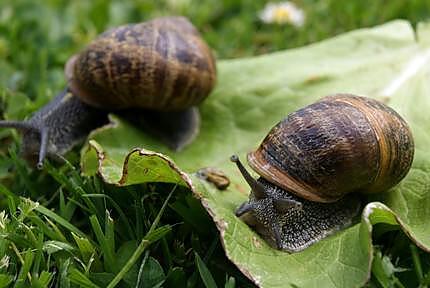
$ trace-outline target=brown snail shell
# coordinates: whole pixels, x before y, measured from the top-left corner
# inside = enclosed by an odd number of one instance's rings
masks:
[[[368,193],[385,191],[398,183],[408,172],[412,163],[414,152],[414,145],[411,132],[406,122],[391,108],[373,99],[345,94],[340,94],[326,97],[317,102],[292,113],[278,124],[271,130],[257,150],[248,154],[248,163],[258,174],[270,182],[307,200],[319,202],[333,202],[338,200],[349,193],[359,191]]]
[[[70,90],[84,102],[92,106],[105,109],[142,108],[165,111],[174,110],[182,110],[200,103],[210,92],[215,84],[216,76],[215,60],[209,48],[201,38],[194,26],[184,17],[163,17],[142,23],[121,26],[104,32],[83,51],[69,60],[66,66],[66,74]]]

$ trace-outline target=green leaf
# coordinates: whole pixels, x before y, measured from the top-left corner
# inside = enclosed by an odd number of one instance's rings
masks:
[[[187,280],[185,272],[182,267],[174,267],[168,274],[166,279],[165,286],[173,288],[174,287],[186,287],[186,284]]]
[[[96,154],[99,160],[102,164],[98,167],[101,177],[108,183],[116,183],[119,185],[128,185],[146,182],[156,182],[175,183],[183,186],[187,186],[186,181],[182,178],[187,176],[178,169],[169,158],[159,153],[136,148],[129,153],[124,154],[124,150],[120,149],[116,152],[109,153],[104,151],[98,143],[94,141],[90,141],[87,151],[83,155],[84,158],[82,162],[83,172],[86,175],[91,175],[93,170],[85,170],[87,159],[92,159],[92,155]],[[126,149],[127,153],[130,150]],[[126,155],[125,160],[123,155]],[[127,129],[122,129],[125,130],[127,133]]]
[[[90,137],[91,141],[82,151],[82,166],[86,175],[93,175],[97,172],[107,182],[119,185],[127,185],[146,182],[167,182],[189,187],[206,208],[218,227],[227,257],[256,284],[263,287],[283,287],[287,286],[310,287],[347,287],[363,285],[369,278],[373,253],[371,234],[373,223],[386,223],[399,226],[422,249],[430,251],[430,191],[430,150],[429,122],[430,96],[430,24],[419,24],[415,32],[406,21],[395,21],[378,27],[353,31],[313,45],[257,57],[222,61],[218,61],[218,83],[214,92],[200,107],[202,121],[199,135],[193,143],[180,152],[171,151],[157,140],[115,116],[111,114],[112,124],[96,131]],[[370,203],[364,209],[361,222],[318,243],[299,253],[290,254],[272,249],[257,234],[234,215],[235,209],[248,198],[249,189],[234,165],[229,162],[229,156],[235,152],[243,158],[246,153],[256,148],[272,126],[291,112],[307,105],[326,95],[341,92],[366,95],[383,101],[400,113],[408,122],[413,132],[416,146],[415,158],[412,169],[405,179],[388,193],[377,195],[374,200],[385,203]],[[193,173],[207,166],[219,168],[231,179],[231,185],[226,191],[219,191],[211,184],[199,179]]]
[[[103,272],[91,272],[89,275],[92,281],[101,287],[107,287],[107,285],[111,282],[115,275],[111,273]]]
[[[141,283],[143,288],[157,288],[162,286],[166,278],[163,269],[157,260],[152,257],[149,257],[143,267],[142,278],[140,283]]]
[[[125,266],[127,262],[136,250],[137,246],[138,246],[136,242],[137,241],[128,241],[123,243],[116,253],[116,266],[115,271],[119,271]],[[123,280],[133,287],[135,283],[136,283],[138,275],[138,266],[135,262],[130,269],[125,275]]]

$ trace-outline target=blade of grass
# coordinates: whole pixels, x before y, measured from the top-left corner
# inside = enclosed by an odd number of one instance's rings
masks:
[[[25,288],[26,286],[25,282],[26,282],[27,277],[31,282],[31,276],[29,272],[31,267],[33,263],[34,255],[32,251],[31,250],[27,250],[23,259],[22,260],[22,266],[19,273],[17,280],[15,284],[15,288]]]
[[[36,278],[33,275],[32,283],[32,287],[37,288],[42,288],[49,287],[49,285],[53,278],[54,274],[47,271],[42,271],[40,274],[40,276]]]
[[[145,236],[140,243],[136,250],[121,270],[108,285],[107,288],[112,288],[116,286],[121,280],[129,270],[140,257],[141,255],[149,245],[163,237],[167,233],[171,230],[171,226],[164,226],[157,229],[156,228],[158,225],[170,199],[177,187],[176,184],[167,197],[162,206],[159,212],[153,222],[149,230]]]
[[[115,256],[115,237],[114,222],[110,215],[109,211],[107,210],[106,209],[105,224],[105,238],[106,244],[109,250],[110,252],[111,250],[112,255]]]
[[[45,161],[45,165],[44,166],[48,173],[59,183],[65,187],[71,192],[78,196],[81,196],[86,194],[85,190],[81,189],[84,185],[82,179],[76,171],[76,169],[67,161],[65,161],[65,166],[68,168],[71,175],[69,176],[64,172],[57,169],[50,164],[49,161]],[[81,197],[92,214],[97,214],[98,210],[92,201],[88,198]]]
[[[58,240],[63,242],[67,242],[66,238],[59,228],[51,221],[48,217],[44,216],[45,220],[52,228],[55,232],[58,238],[59,238]]]
[[[59,196],[59,215],[69,221],[72,217],[77,207],[77,205],[73,202],[70,201],[66,203],[66,198],[64,194],[63,189],[60,188]]]
[[[72,260],[71,258],[68,258],[64,261],[60,262],[59,273],[59,279],[58,284],[59,282],[59,287],[70,288],[70,281],[67,276],[68,276],[69,272],[69,268],[71,264]]]
[[[210,261],[209,260],[215,250],[216,247],[219,240],[218,238],[214,238],[212,241],[212,242],[203,259],[203,263],[204,262]],[[197,273],[195,270],[190,278],[191,281],[197,281]],[[196,248],[197,247],[193,246],[193,249],[196,250]],[[196,242],[199,243],[198,239],[196,239]],[[192,284],[191,286],[193,286]]]
[[[69,222],[54,212],[41,205],[39,205],[35,210],[44,215],[48,217],[68,230],[82,237],[86,237],[86,234]]]
[[[83,197],[96,198],[106,198],[109,202],[114,208],[118,213],[121,219],[125,225],[128,233],[131,237],[135,237],[135,233],[130,224],[127,217],[121,208],[109,195],[103,194],[85,194],[87,195],[83,195]]]
[[[10,148],[9,151],[10,155],[20,179],[23,181],[25,188],[29,191],[32,196],[37,195],[37,193],[34,188],[34,186],[29,176],[26,165],[25,166],[24,160],[20,159],[17,155],[15,149]]]
[[[200,274],[202,280],[206,288],[217,288],[216,282],[215,281],[212,275],[207,267],[203,261],[200,257],[196,252],[194,252],[195,256],[195,262],[198,270]]]
[[[24,230],[26,237],[27,235],[26,239],[29,240],[31,246],[33,247],[37,247],[37,239],[33,232],[33,229],[22,222],[20,223],[21,228]]]
[[[138,276],[137,279],[136,283],[135,288],[138,288],[142,286],[144,284],[141,284],[143,269],[147,260],[149,256],[149,251],[146,251],[143,259],[139,268]]]
[[[206,262],[209,261],[209,260],[216,248],[219,241],[220,240],[216,237],[215,237],[212,242],[211,245],[210,245],[208,250],[203,259],[205,263]]]
[[[38,274],[40,269],[41,269],[41,262],[43,258],[44,234],[41,230],[38,234],[37,241],[37,245],[33,248],[36,248],[33,250],[35,255],[34,254],[34,259],[32,267],[32,275],[36,275]]]
[[[90,223],[101,249],[104,256],[105,264],[105,269],[110,272],[116,272],[112,270],[115,268],[115,251],[112,250],[108,243],[107,239],[102,230],[99,222],[96,215],[92,215],[91,217],[90,215]]]
[[[173,261],[172,257],[167,240],[164,238],[162,239],[161,240],[161,246],[163,254],[163,260],[164,258],[167,264],[167,267],[172,267],[173,265]]]
[[[429,285],[430,285],[430,270],[423,278],[421,282],[421,286],[419,287],[423,286],[421,287],[425,287]]]
[[[231,277],[228,277],[226,276],[227,279],[226,280],[225,285],[224,287],[227,288],[235,288],[236,284],[235,278],[230,276]]]
[[[419,282],[421,283],[423,279],[423,273],[421,263],[419,256],[418,250],[416,246],[415,245],[411,243],[410,245],[410,249],[414,267],[415,272],[417,276]]]
[[[177,185],[175,185],[167,197],[162,206],[158,214],[154,220],[147,234],[148,235],[155,230],[158,225],[165,210],[167,206],[170,199],[177,187]]]
[[[11,215],[15,215],[17,208],[17,203],[19,206],[19,201],[20,201],[18,197],[15,201],[15,198],[9,197],[8,196],[8,200],[7,202],[9,211]]]
[[[12,282],[13,281],[13,277],[10,275],[4,274],[0,274],[0,286],[1,288],[8,287]]]
[[[2,194],[15,200],[15,201],[19,201],[19,197],[10,191],[7,187],[2,184],[0,184],[0,194]]]
[[[35,214],[28,217],[28,219],[36,226],[40,228],[47,237],[52,239],[62,241],[66,239],[63,239],[53,231],[50,228],[41,218],[36,215]]]
[[[148,233],[145,237],[140,243],[136,250],[121,270],[109,284],[106,288],[112,288],[116,286],[123,278],[126,274],[140,257],[142,253],[146,250],[147,247],[158,240],[163,237],[169,232],[171,231],[171,226],[166,225],[154,230],[150,233]]]
[[[89,262],[92,256],[96,254],[96,250],[89,240],[85,237],[81,237],[72,232],[71,231],[72,236],[74,239],[77,245],[81,255],[82,259],[85,263]]]

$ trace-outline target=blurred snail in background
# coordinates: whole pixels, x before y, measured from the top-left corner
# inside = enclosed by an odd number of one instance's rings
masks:
[[[346,94],[336,94],[322,99],[290,114],[275,126],[271,130],[257,150],[249,153],[247,159],[250,166],[261,177],[256,180],[246,171],[235,154],[231,157],[252,189],[249,200],[241,205],[236,211],[236,215],[244,220],[249,226],[255,226],[257,232],[274,247],[291,252],[300,251],[330,234],[351,224],[360,211],[361,201],[358,193],[373,193],[386,191],[401,181],[407,174],[412,164],[414,152],[414,145],[411,132],[406,122],[391,108],[373,99]]]
[[[45,155],[54,158],[65,153],[78,143],[84,140],[90,131],[108,122],[107,113],[114,111],[134,122],[144,125],[155,133],[172,149],[179,150],[192,141],[198,133],[200,118],[197,106],[208,96],[215,84],[216,78],[215,60],[210,49],[202,39],[194,26],[185,17],[163,17],[138,24],[125,25],[111,29],[103,33],[80,53],[71,57],[64,68],[68,84],[66,89],[26,121],[0,121],[0,127],[11,127],[23,131],[22,155],[28,160],[37,158],[38,167],[42,167]]]

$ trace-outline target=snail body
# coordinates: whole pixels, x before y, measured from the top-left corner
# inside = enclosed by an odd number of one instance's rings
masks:
[[[298,251],[351,223],[351,219],[359,212],[360,200],[357,193],[373,193],[386,191],[401,181],[410,169],[414,153],[414,147],[412,135],[405,121],[391,108],[373,99],[346,94],[339,94],[323,98],[319,101],[290,114],[271,130],[257,150],[248,154],[248,164],[261,177],[256,181],[248,174],[238,160],[234,158],[252,189],[250,200],[242,205],[235,213],[239,216],[248,216],[248,223],[257,222],[257,227],[277,248],[289,251]]]
[[[12,127],[24,132],[22,150],[23,155],[38,155],[38,166],[42,166],[45,156],[61,155],[72,148],[92,130],[107,122],[107,114],[112,111],[116,112],[133,122],[147,127],[170,147],[175,150],[179,150],[192,141],[198,133],[200,118],[196,105],[200,104],[210,93],[215,83],[216,77],[215,61],[210,49],[202,39],[194,26],[185,17],[162,17],[150,21],[117,27],[104,32],[81,52],[71,57],[65,67],[65,74],[68,84],[66,89],[26,121],[0,121],[0,127]]]

